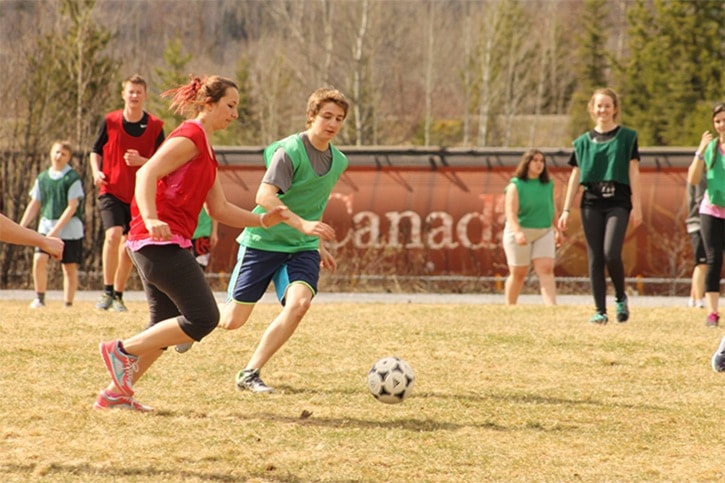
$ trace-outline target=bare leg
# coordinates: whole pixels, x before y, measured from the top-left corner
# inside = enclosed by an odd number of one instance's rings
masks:
[[[176,317],[163,321],[153,326],[122,342],[124,350],[131,354],[138,356],[138,371],[134,373],[133,377],[134,383],[140,379],[148,369],[163,353],[163,348],[185,343],[193,341],[180,327]],[[120,389],[112,382],[107,387],[108,390],[115,393],[121,393]]]
[[[70,263],[66,264],[62,264],[62,267],[64,275],[64,301],[67,303],[72,303],[78,286],[78,266],[74,263]]]
[[[102,253],[103,273],[103,281],[104,285],[113,285],[115,276],[118,269],[119,259],[119,247],[123,238],[122,227],[118,226],[114,226],[106,230]]]
[[[505,301],[506,305],[515,305],[524,283],[529,270],[529,266],[509,266],[510,273],[505,282]]]
[[[126,238],[124,235],[119,243],[118,260],[118,265],[114,276],[113,283],[115,291],[123,292],[125,290],[128,279],[133,268],[133,264],[125,247]]]
[[[556,305],[556,285],[554,275],[554,267],[555,263],[553,258],[542,258],[533,259],[533,264],[534,270],[538,277],[540,282],[540,288],[544,303],[544,305],[549,306]]]
[[[707,268],[707,264],[697,264],[693,270],[692,279],[692,285],[691,296],[696,302],[701,300],[704,296],[705,290],[705,277]]]
[[[37,293],[45,293],[47,290],[47,267],[49,256],[44,253],[35,253],[33,261],[33,268],[34,288]]]
[[[718,292],[706,292],[705,295],[706,302],[706,306],[708,314],[713,313],[718,313],[718,309],[720,293]]]
[[[245,368],[249,369],[261,369],[268,361],[284,344],[291,336],[310,307],[313,294],[305,284],[296,283],[289,286],[286,295],[286,304],[282,311],[266,329],[253,355]]]
[[[220,312],[220,321],[218,327],[230,330],[237,329],[244,325],[250,316],[256,304],[239,303],[231,301],[222,306]]]

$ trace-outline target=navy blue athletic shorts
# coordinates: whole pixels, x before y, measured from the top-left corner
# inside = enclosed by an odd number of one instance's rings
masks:
[[[240,246],[238,254],[238,259],[229,284],[226,302],[233,301],[240,303],[256,303],[265,293],[269,285],[273,280],[278,301],[284,306],[286,290],[291,284],[302,283],[308,287],[314,296],[317,292],[320,269],[320,253],[316,250],[309,250],[293,253],[266,251]]]

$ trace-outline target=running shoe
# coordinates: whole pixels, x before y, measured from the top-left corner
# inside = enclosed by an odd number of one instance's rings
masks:
[[[99,349],[105,365],[113,381],[124,396],[133,396],[133,373],[138,371],[138,357],[133,355],[127,354],[122,351],[120,345],[120,341],[116,340],[115,341],[103,342],[99,343]]]
[[[273,388],[266,385],[260,378],[260,369],[248,370],[244,369],[238,373],[236,379],[236,387],[240,390],[248,390],[254,393],[268,393],[273,392]]]
[[[615,301],[616,311],[616,317],[618,322],[621,323],[627,322],[629,318],[628,299],[626,296],[620,301]]]
[[[182,354],[188,351],[192,348],[193,344],[193,342],[187,342],[189,343],[177,344],[175,347],[175,351],[178,353]]]
[[[706,321],[706,326],[709,327],[718,327],[719,323],[719,318],[720,318],[718,313],[711,313],[707,316]]]
[[[34,309],[39,309],[47,307],[45,305],[45,304],[38,299],[36,298],[30,303],[29,308]]]
[[[112,307],[114,311],[119,312],[127,312],[128,310],[124,303],[122,299],[118,297],[114,297],[112,301]]]
[[[596,314],[589,319],[589,322],[594,324],[603,325],[607,324],[608,322],[608,318],[606,313],[601,313],[597,312]]]
[[[103,293],[98,300],[95,306],[98,309],[104,310],[108,310],[111,306],[113,302],[113,296],[105,293]]]
[[[93,406],[96,409],[127,409],[142,412],[149,412],[153,411],[153,408],[140,403],[132,397],[121,395],[114,395],[103,389],[99,394]]]
[[[721,340],[720,344],[718,348],[712,357],[711,363],[712,367],[715,372],[725,372],[725,335]]]

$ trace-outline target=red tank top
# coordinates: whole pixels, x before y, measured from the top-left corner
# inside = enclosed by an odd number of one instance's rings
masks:
[[[106,177],[107,182],[100,187],[99,194],[109,193],[125,203],[130,203],[134,193],[136,172],[140,168],[136,166],[132,167],[126,165],[123,156],[128,149],[136,149],[140,155],[149,159],[155,151],[156,141],[163,127],[163,121],[150,114],[148,116],[148,125],[142,135],[138,137],[129,135],[123,128],[123,110],[118,110],[107,114],[105,120],[108,139],[103,148],[102,170]]]
[[[198,121],[193,120],[184,122],[166,138],[185,137],[194,142],[199,154],[181,167],[162,178],[157,182],[156,205],[158,218],[168,224],[173,234],[178,235],[187,240],[191,239],[198,221],[199,213],[208,194],[216,179],[218,164],[214,153],[209,144],[205,133]],[[149,238],[149,234],[141,217],[134,197],[131,206],[132,218],[130,231],[128,236],[128,240],[139,240]]]

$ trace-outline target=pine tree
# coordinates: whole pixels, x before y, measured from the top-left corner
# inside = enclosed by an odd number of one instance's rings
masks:
[[[591,121],[587,107],[594,90],[608,85],[607,70],[610,64],[606,46],[607,34],[609,26],[607,19],[608,12],[607,5],[607,0],[585,0],[582,10],[580,23],[583,29],[578,38],[578,46],[574,54],[575,59],[574,66],[576,72],[577,84],[572,96],[570,108],[570,131],[573,138],[590,129]]]
[[[179,125],[186,118],[181,114],[172,112],[168,109],[169,101],[159,96],[164,91],[189,83],[190,72],[187,72],[187,65],[192,59],[192,55],[184,53],[181,40],[178,37],[167,42],[163,57],[167,68],[154,68],[154,74],[157,79],[153,83],[154,88],[149,93],[147,102],[150,112],[160,118],[164,121],[164,129],[167,134]]]

